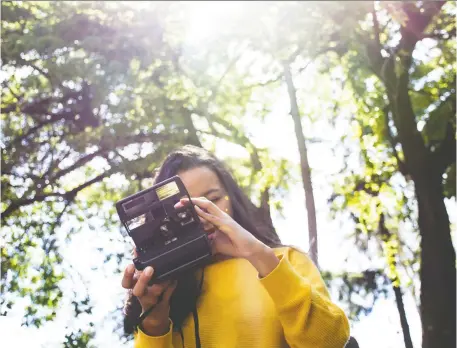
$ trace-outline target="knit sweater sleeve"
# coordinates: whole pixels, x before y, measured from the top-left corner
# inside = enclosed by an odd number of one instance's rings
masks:
[[[179,348],[174,346],[172,342],[173,330],[173,324],[170,319],[170,326],[169,330],[165,335],[161,336],[150,336],[146,334],[140,329],[135,333],[134,338],[134,348]]]
[[[279,254],[280,262],[274,270],[260,281],[274,302],[283,328],[286,341],[291,348],[343,348],[348,340],[349,336],[349,325],[347,317],[339,307],[331,301],[330,297],[319,271],[310,259],[304,254],[292,248],[289,248]]]

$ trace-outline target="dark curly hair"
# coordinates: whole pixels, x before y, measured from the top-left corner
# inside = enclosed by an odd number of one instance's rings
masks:
[[[215,173],[226,190],[232,204],[234,220],[258,239],[270,247],[282,246],[280,240],[272,224],[266,219],[263,211],[255,206],[243,192],[223,163],[208,151],[198,147],[187,145],[174,151],[167,156],[156,176],[154,182],[157,183],[176,175],[180,172],[199,167],[207,167]],[[173,322],[174,330],[181,331],[184,320],[194,309],[200,293],[199,282],[193,272],[189,272],[180,276],[175,290],[170,301],[170,318]],[[136,329],[134,323],[141,313],[141,307],[139,301],[130,291],[124,309],[124,330],[126,335],[132,334]]]

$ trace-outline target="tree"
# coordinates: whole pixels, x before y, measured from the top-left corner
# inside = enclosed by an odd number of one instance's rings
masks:
[[[298,4],[284,5],[286,14],[279,30],[291,34],[282,36],[283,42],[275,47],[277,56],[289,57],[289,63],[294,63],[294,58],[317,58],[323,72],[344,67],[345,79],[350,83],[357,108],[353,121],[361,146],[361,164],[366,167],[364,172],[351,175],[337,190],[345,193],[347,204],[358,205],[359,214],[353,218],[361,232],[369,233],[378,229],[381,216],[386,216],[388,226],[397,228],[403,219],[417,216],[416,225],[421,238],[420,252],[421,312],[423,327],[423,347],[438,345],[448,347],[455,345],[455,254],[451,239],[449,221],[443,198],[455,196],[455,39],[455,25],[452,15],[455,8],[452,2],[415,3],[364,3],[347,2],[318,5]],[[324,40],[313,32],[307,35],[295,32],[288,27],[298,24],[293,20],[305,15],[312,22],[316,17],[326,34]],[[392,195],[401,211],[388,212],[382,200],[374,199],[371,212],[366,205],[368,194],[373,192]],[[408,190],[408,181],[413,183],[417,206],[416,211],[404,196],[396,197],[395,190],[402,187]],[[435,48],[435,55],[429,58],[419,58],[425,44]],[[403,317],[399,287],[393,282],[399,306],[399,315]],[[402,318],[404,324],[405,340],[409,345],[407,325]],[[373,233],[382,246],[383,241],[379,233]],[[400,173],[407,182],[398,184]],[[269,10],[255,12],[262,17]],[[275,15],[282,11],[270,9]],[[262,40],[257,40],[257,46],[262,46]]]
[[[348,78],[359,101],[358,114],[355,118],[362,144],[365,148],[363,160],[367,169],[363,176],[368,179],[359,181],[366,187],[381,193],[381,187],[370,185],[374,175],[381,175],[390,186],[399,171],[407,181],[412,181],[417,202],[418,229],[421,239],[420,245],[421,315],[423,330],[423,347],[455,347],[455,252],[451,240],[449,220],[443,198],[455,196],[455,181],[451,176],[455,169],[455,26],[451,13],[454,9],[454,3],[436,2],[416,3],[408,2],[399,4],[385,3],[383,8],[377,6],[368,13],[366,22],[355,25],[340,38],[346,45],[346,51],[338,57],[346,62]],[[430,59],[418,57],[420,48],[426,43],[430,44],[440,53]],[[333,14],[332,20],[337,24],[348,9]],[[355,189],[358,180],[351,180],[353,184],[342,190],[348,194]],[[432,76],[440,70],[439,78]]]
[[[210,137],[221,138],[247,148],[250,158],[242,167],[253,169],[240,176],[256,197],[275,190],[275,180],[267,179],[275,169],[286,164],[269,160],[263,150],[253,146],[241,127],[234,126],[227,115],[236,103],[212,113],[208,92],[213,91],[221,77],[201,74],[188,62],[181,51],[180,26],[173,27],[170,17],[177,16],[176,3],[159,3],[147,8],[132,8],[122,3],[40,3],[2,2],[2,74],[2,221],[5,244],[1,250],[1,314],[5,315],[10,312],[18,296],[29,299],[24,315],[24,324],[40,327],[44,322],[53,320],[64,295],[60,286],[65,276],[71,278],[72,269],[60,252],[63,243],[69,242],[82,226],[91,223],[92,216],[104,216],[105,230],[117,232],[119,223],[112,203],[150,183],[155,169],[169,151],[181,144],[200,145]],[[91,314],[90,298],[89,293],[75,296],[74,303],[75,318],[82,313]],[[68,344],[87,344],[93,336],[89,329],[67,334]],[[214,96],[219,104],[232,96],[221,82]],[[269,209],[252,206],[255,212],[269,215]],[[124,258],[122,254],[106,255],[105,261]],[[258,191],[257,182],[265,181]],[[242,99],[236,108],[243,108]],[[226,61],[217,63],[225,68]]]
[[[311,175],[311,170],[308,158],[308,152],[301,122],[301,116],[299,111],[295,88],[289,66],[285,63],[284,72],[284,76],[287,86],[290,99],[291,109],[290,113],[294,121],[296,138],[300,156],[300,162],[303,186],[304,187],[306,208],[307,212],[308,227],[310,250],[310,257],[318,267],[318,253],[317,230],[316,212]]]
[[[133,168],[139,161],[124,163],[117,150],[126,146],[167,139],[166,134],[155,134],[152,122],[150,133],[129,131],[137,110],[124,95],[124,104],[117,109],[116,97],[122,83],[128,82],[127,70],[141,46],[120,44],[129,41],[124,34],[122,21],[116,22],[116,13],[111,12],[106,21],[100,20],[101,9],[95,5],[91,15],[87,15],[87,3],[75,8],[65,3],[26,3],[2,2],[2,45],[2,96],[2,233],[6,242],[1,251],[1,272],[2,288],[1,311],[3,316],[11,310],[17,296],[30,299],[24,314],[24,324],[40,327],[46,321],[53,320],[64,295],[60,285],[66,271],[72,273],[71,265],[67,264],[59,251],[62,242],[77,232],[76,228],[64,231],[60,228],[63,221],[77,216],[80,226],[87,216],[89,205],[76,199],[77,195],[92,185],[102,182],[116,172]],[[68,347],[78,344],[86,346],[93,334],[81,331],[67,334]],[[90,314],[90,301],[82,294],[74,294],[75,318],[82,312]],[[125,124],[120,123],[119,115],[123,113],[122,107],[134,110]],[[98,157],[106,161],[102,166],[93,165]],[[146,62],[152,57],[142,53]],[[151,38],[152,45],[157,38]],[[115,137],[113,130],[118,131]]]
[[[307,150],[307,141],[302,123],[302,118],[297,97],[297,92],[291,71],[291,65],[297,57],[309,48],[306,43],[307,35],[303,35],[296,31],[298,27],[311,28],[319,23],[319,18],[304,17],[300,3],[273,3],[269,5],[253,3],[246,6],[243,12],[237,20],[246,23],[251,22],[250,18],[257,16],[262,19],[261,23],[256,22],[241,28],[233,28],[231,33],[226,35],[231,42],[246,43],[246,50],[267,57],[267,61],[264,67],[266,75],[272,75],[271,79],[264,82],[254,82],[249,87],[274,87],[284,82],[287,89],[290,102],[290,112],[294,125],[298,151],[300,159],[300,172],[305,195],[305,203],[307,215],[308,233],[310,256],[314,263],[318,266],[318,246],[317,223],[311,172]],[[328,32],[324,31],[321,36],[323,40],[327,39]],[[312,11],[316,5],[310,4],[308,10]],[[305,70],[306,65],[299,70]],[[272,28],[278,28],[275,32]]]

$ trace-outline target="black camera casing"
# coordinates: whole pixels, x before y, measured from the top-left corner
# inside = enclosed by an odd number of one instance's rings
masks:
[[[179,202],[181,198],[190,197],[182,181],[177,175],[149,188],[134,194],[116,203],[116,209],[119,217],[136,247],[138,256],[133,260],[136,270],[144,270],[147,266],[151,266],[155,269],[150,284],[174,277],[182,272],[202,266],[208,262],[212,255],[209,240],[192,202],[175,210],[174,205]]]

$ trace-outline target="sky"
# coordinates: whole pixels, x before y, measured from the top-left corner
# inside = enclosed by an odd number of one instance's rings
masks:
[[[319,261],[321,268],[336,272],[342,270],[358,270],[366,267],[368,262],[364,255],[357,253],[352,243],[347,237],[353,230],[351,223],[340,219],[334,220],[330,218],[327,200],[332,191],[331,178],[343,165],[342,153],[338,151],[339,144],[338,140],[342,133],[350,131],[350,124],[341,124],[335,129],[322,122],[312,125],[306,124],[307,135],[322,139],[323,143],[309,144],[309,161],[313,171],[314,192],[316,201],[319,249]],[[87,287],[95,305],[93,319],[99,329],[94,344],[98,347],[122,348],[126,346],[121,344],[117,336],[112,333],[113,323],[109,318],[108,313],[121,304],[124,292],[120,285],[121,274],[113,274],[109,265],[96,272],[92,271],[93,265],[103,264],[103,257],[97,248],[109,250],[124,250],[129,247],[121,241],[120,237],[110,241],[113,236],[86,228],[74,237],[72,243],[64,246],[62,253],[67,261],[81,274],[85,284],[78,279],[66,280],[64,288],[70,293],[74,289],[83,293]],[[255,144],[269,148],[272,158],[285,157],[298,166],[299,158],[292,119],[288,114],[288,101],[285,90],[278,94],[271,113],[266,119],[264,125],[253,119],[245,126],[252,133]],[[61,347],[61,342],[64,338],[65,327],[74,325],[71,309],[71,296],[64,301],[55,321],[39,329],[20,327],[21,313],[17,312],[6,318],[0,316],[0,339],[8,346],[33,348],[37,347]],[[394,300],[390,298],[377,303],[370,315],[353,324],[352,334],[359,342],[361,348],[394,348],[404,346],[400,323]],[[274,213],[273,218],[275,226],[284,244],[294,245],[308,251],[307,223],[303,189],[298,179],[284,200],[284,218]],[[201,35],[206,35],[208,26],[215,20],[214,11],[222,11],[220,6],[217,10],[213,5],[207,5],[208,11],[199,10],[194,15],[194,26],[189,29],[195,40],[201,39]],[[411,295],[405,293],[405,306],[414,346],[418,348],[421,343],[421,334],[420,321],[416,306]],[[245,151],[236,146],[229,147],[224,143],[217,143],[216,154],[220,157],[237,154],[245,156]],[[308,75],[303,75],[295,81],[298,87],[306,85],[313,74],[311,69]],[[457,221],[455,213],[455,203],[447,202],[453,227]],[[84,328],[86,322],[83,317],[77,324]],[[225,11],[231,12],[235,7],[227,7]],[[127,265],[131,260],[123,260],[123,266]],[[347,255],[351,255],[349,262],[345,262]],[[299,171],[293,174],[299,179]],[[333,153],[332,148],[337,150]]]

